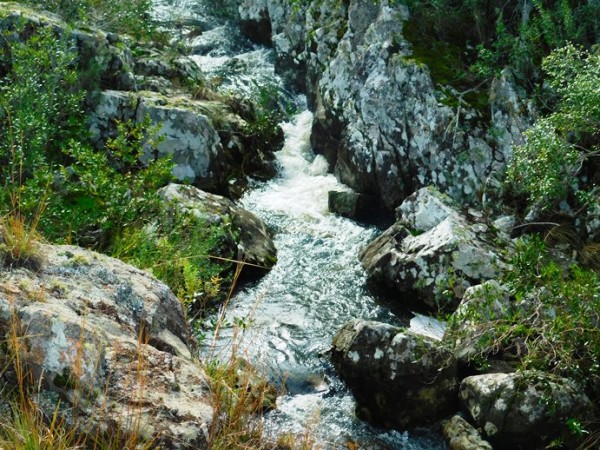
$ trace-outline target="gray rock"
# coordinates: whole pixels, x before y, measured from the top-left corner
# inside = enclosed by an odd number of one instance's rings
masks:
[[[116,135],[116,121],[124,121],[131,120],[135,123],[142,123],[147,114],[153,123],[159,127],[158,135],[164,139],[157,147],[157,155],[148,145],[142,160],[146,162],[155,157],[170,155],[175,165],[173,173],[178,180],[187,180],[201,186],[216,188],[222,184],[225,176],[224,157],[220,136],[215,129],[211,120],[204,112],[201,101],[195,103],[183,98],[179,99],[175,98],[167,99],[161,95],[150,93],[136,94],[118,91],[103,91],[96,99],[88,120],[93,141],[101,148],[107,139]]]
[[[324,154],[340,180],[358,192],[375,195],[381,204],[391,210],[413,191],[421,187],[431,185],[463,204],[477,204],[485,200],[492,207],[498,192],[496,183],[512,153],[512,145],[519,142],[528,122],[524,117],[532,114],[531,109],[520,101],[508,70],[494,82],[491,90],[492,120],[486,124],[480,112],[465,103],[458,108],[445,105],[448,99],[433,81],[428,69],[413,52],[412,44],[403,37],[403,26],[410,17],[404,2],[351,0],[344,2],[333,0],[315,0],[290,9],[283,0],[244,0],[248,18],[258,29],[261,20],[270,19],[278,71],[292,84],[306,89],[310,106],[315,112],[313,145],[317,152]],[[447,86],[443,92],[454,92],[450,102],[464,100],[460,93]]]
[[[443,434],[447,440],[451,450],[492,450],[492,446],[487,441],[483,440],[479,432],[470,424],[459,415],[456,415],[448,420],[443,422],[442,427]]]
[[[263,221],[252,213],[237,206],[231,201],[223,197],[205,192],[191,186],[171,184],[159,191],[160,196],[178,210],[186,210],[198,217],[208,221],[218,223],[231,221],[240,236],[235,238],[238,249],[237,259],[243,261],[266,268],[272,267],[276,261],[276,249],[271,238],[271,235]]]
[[[482,429],[487,437],[494,442],[501,442],[505,445],[514,445],[523,444],[530,448],[543,443],[547,443],[555,438],[568,436],[567,419],[575,419],[583,422],[593,419],[594,407],[580,387],[570,380],[540,372],[527,371],[520,373],[500,374],[502,373],[480,375],[468,377],[463,380],[460,387],[460,400],[478,428]]]
[[[194,348],[180,303],[167,287],[148,274],[112,258],[72,246],[40,245],[40,251],[44,256],[44,262],[35,273],[24,268],[3,268],[0,286],[0,330],[9,331],[12,322],[23,334],[19,357],[33,375],[34,386],[41,386],[45,397],[60,394],[63,410],[72,418],[77,418],[77,424],[89,430],[120,430],[125,434],[131,430],[165,448],[201,448],[206,447],[213,414],[207,376],[190,358]],[[56,408],[56,401],[49,409]]]
[[[472,216],[467,218],[456,210],[446,196],[427,188],[420,190],[407,199],[398,209],[399,219],[396,223],[362,250],[359,257],[371,278],[401,293],[404,301],[431,308],[455,308],[462,298],[466,288],[486,280],[496,278],[506,267],[495,240],[503,240],[487,224]],[[503,242],[504,248],[510,248],[510,241]]]
[[[360,417],[371,422],[388,428],[405,429],[410,426],[420,425],[433,422],[450,412],[455,407],[457,387],[456,364],[450,353],[441,350],[434,340],[383,323],[355,320],[345,325],[334,337],[332,355],[332,361],[341,377],[351,389],[358,404],[357,411]]]
[[[367,220],[374,218],[370,217],[377,207],[376,200],[372,197],[367,196],[363,194],[353,192],[333,191],[328,192],[328,206],[330,211],[344,217],[359,220]]]

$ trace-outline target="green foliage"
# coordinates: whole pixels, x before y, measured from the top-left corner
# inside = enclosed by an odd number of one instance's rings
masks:
[[[168,213],[163,210],[150,225],[142,228],[135,226],[126,227],[116,241],[112,251],[114,256],[138,267],[151,270],[154,275],[168,285],[182,301],[190,317],[195,315],[207,306],[222,298],[221,286],[228,277],[226,273],[232,264],[215,263],[210,256],[223,256],[231,258],[233,254],[221,255],[222,249],[226,245],[231,225],[209,224],[191,214],[173,211]]]
[[[118,33],[128,34],[137,38],[149,37],[156,32],[156,24],[151,20],[150,13],[152,6],[152,0],[129,0],[125,1],[115,0],[24,0],[25,3],[38,6],[58,14],[66,21],[79,25],[83,24]]]
[[[106,250],[110,247],[113,239],[124,228],[153,215],[160,205],[155,190],[171,181],[172,163],[166,159],[155,159],[146,165],[139,162],[147,147],[151,148],[158,143],[153,139],[157,130],[151,126],[147,117],[141,125],[128,122],[117,124],[118,135],[107,142],[104,151],[98,151],[85,142],[71,140],[62,152],[71,158],[69,166],[58,166],[51,175],[54,180],[52,192],[48,199],[46,211],[40,222],[40,228],[46,237],[54,241],[74,242]],[[47,174],[35,177],[26,186],[32,189],[26,192],[34,198],[39,194],[40,179],[47,178]],[[64,217],[71,217],[67,226],[64,222]]]
[[[530,203],[547,208],[566,197],[569,187],[586,162],[600,151],[600,92],[597,88],[600,77],[600,54],[592,54],[569,45],[554,52],[544,60],[543,67],[548,76],[548,84],[557,98],[554,112],[537,122],[526,134],[526,144],[515,148],[514,156],[509,165],[507,175],[507,183],[516,193],[525,195]]]
[[[5,36],[1,64],[6,74],[0,81],[0,175],[3,188],[0,192],[0,214],[16,214],[25,223],[36,223],[38,230],[46,237],[57,242],[72,242],[104,249],[109,247],[112,239],[124,227],[150,214],[156,206],[155,190],[170,180],[171,164],[164,160],[155,160],[146,165],[139,162],[145,148],[156,144],[152,138],[156,133],[147,120],[140,124],[125,123],[119,124],[117,137],[109,141],[102,151],[94,150],[87,139],[87,129],[82,111],[83,92],[78,89],[78,75],[75,64],[75,53],[66,40],[59,39],[48,29],[25,33],[22,26],[19,32]]]
[[[48,29],[41,29],[22,42],[8,31],[4,36],[4,44],[0,50],[0,67],[3,73],[0,83],[0,172],[4,180],[10,179],[15,182],[15,176],[28,177],[42,168],[49,161],[59,161],[63,160],[60,149],[62,142],[80,135],[84,128],[81,120],[83,93],[77,89],[76,53],[64,39],[59,39]]]
[[[474,301],[455,316],[451,329],[455,342],[476,338],[475,347],[486,356],[492,353],[514,361],[517,369],[538,369],[574,379],[586,387],[586,392],[594,399],[600,399],[600,327],[600,277],[596,272],[583,269],[577,265],[563,266],[554,259],[541,238],[534,236],[518,240],[511,260],[512,269],[501,282],[509,289],[510,299],[507,303],[492,292],[492,298],[485,301]],[[464,326],[465,321],[475,323],[475,330]],[[498,304],[504,305],[499,315]]]

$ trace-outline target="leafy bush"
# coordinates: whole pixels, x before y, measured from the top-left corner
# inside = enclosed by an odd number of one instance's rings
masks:
[[[450,329],[455,342],[475,339],[475,347],[484,359],[489,356],[500,356],[506,360],[513,360],[518,369],[538,369],[574,379],[582,384],[592,399],[600,400],[600,297],[600,276],[595,272],[584,269],[574,264],[567,266],[558,263],[539,236],[533,236],[518,240],[511,263],[513,268],[502,281],[510,293],[510,299],[507,304],[491,291],[492,298],[475,301],[455,315]],[[474,328],[464,326],[465,321],[475,323]],[[499,304],[503,305],[501,314],[497,312]]]
[[[166,283],[181,300],[190,318],[197,315],[208,306],[222,299],[221,285],[229,278],[227,272],[231,264],[215,263],[210,256],[232,258],[233,254],[222,254],[222,249],[226,247],[230,225],[209,225],[191,214],[162,211],[148,226],[141,228],[137,226],[125,227],[113,246],[113,256],[141,268],[151,270],[156,277]]]
[[[156,24],[151,20],[150,13],[152,6],[152,0],[129,0],[125,1],[115,0],[25,0],[25,3],[41,7],[57,14],[70,23],[84,24],[119,33],[129,34],[137,38],[144,38],[152,35],[156,30]]]
[[[62,142],[79,136],[83,133],[82,110],[83,92],[77,89],[76,53],[65,39],[58,38],[48,29],[40,29],[23,42],[8,31],[3,36],[5,44],[0,49],[0,66],[2,73],[0,80],[0,167],[2,179],[16,181],[16,177],[28,178],[50,161],[55,162],[65,161],[60,150]]]
[[[537,122],[526,134],[526,144],[515,148],[515,154],[509,165],[507,181],[516,193],[525,195],[531,204],[547,208],[566,197],[570,186],[592,156],[597,156],[600,151],[600,92],[597,87],[600,76],[600,54],[592,54],[570,45],[555,51],[543,61],[543,68],[548,76],[548,84],[556,96],[555,111]],[[590,188],[597,177],[594,165],[588,169]],[[585,204],[589,200],[583,191],[579,195]]]

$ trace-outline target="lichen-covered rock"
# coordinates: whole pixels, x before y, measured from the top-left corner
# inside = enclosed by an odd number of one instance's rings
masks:
[[[479,432],[461,416],[456,415],[448,420],[443,422],[442,427],[443,434],[447,440],[451,450],[492,450],[492,446],[487,441],[483,440]]]
[[[168,100],[162,96],[152,93],[135,94],[121,91],[104,91],[97,96],[88,120],[93,141],[100,147],[110,138],[116,135],[116,121],[125,121],[130,120],[137,124],[142,123],[145,117],[149,116],[153,124],[159,126],[157,137],[163,137],[157,148],[159,156],[170,155],[175,165],[174,174],[177,179],[193,182],[202,187],[216,189],[222,185],[225,177],[224,154],[220,138],[210,118],[206,115],[201,103],[188,102],[183,98],[179,104],[176,99]],[[148,146],[142,160],[147,161],[155,157],[154,150]]]
[[[482,429],[485,434],[492,442],[500,442],[504,445],[525,445],[521,448],[532,448],[542,443],[547,443],[555,438],[569,436],[567,424],[568,419],[580,420],[584,422],[593,418],[594,407],[581,388],[571,381],[567,379],[540,372],[526,371],[527,372],[506,374],[500,373],[487,374],[468,377],[463,380],[460,387],[460,400],[478,428]]]
[[[361,251],[360,259],[373,281],[383,284],[399,292],[405,301],[431,308],[444,307],[456,307],[468,287],[486,280],[496,278],[506,266],[494,240],[500,240],[505,249],[511,245],[478,217],[460,214],[447,197],[431,189],[423,188],[407,199],[398,209],[398,221]]]
[[[166,448],[202,448],[206,445],[213,414],[206,375],[191,359],[191,352],[194,348],[179,301],[166,286],[148,274],[112,258],[76,247],[40,245],[39,250],[45,260],[36,272],[20,267],[4,267],[0,269],[0,330],[7,331],[14,325],[24,344],[19,346],[21,360],[34,376],[34,384],[42,387],[43,393],[60,393],[62,405],[79,424],[105,430],[133,431],[137,427],[136,433]]]
[[[361,418],[384,427],[400,429],[433,422],[450,412],[455,405],[457,388],[456,365],[450,353],[440,349],[434,340],[384,323],[356,320],[345,325],[336,335],[333,340],[332,361],[341,377],[352,391],[358,403],[357,412]]]
[[[433,185],[461,203],[474,204],[484,200],[492,201],[486,191],[496,189],[495,183],[512,153],[511,145],[519,142],[522,130],[529,125],[522,117],[531,112],[520,102],[508,71],[495,81],[491,90],[492,118],[487,123],[482,112],[466,103],[463,94],[446,85],[443,94],[411,43],[404,36],[403,28],[410,15],[404,2],[351,0],[344,2],[329,0],[305,2],[295,8],[286,8],[284,0],[245,0],[244,8],[262,12],[247,16],[257,30],[267,16],[271,21],[272,38],[277,56],[277,70],[291,83],[306,89],[310,106],[315,112],[313,147],[325,155],[339,178],[357,192],[375,195],[382,205],[391,210],[413,191],[423,186]],[[486,97],[488,93],[482,90],[478,95]],[[457,102],[461,107],[448,106]]]
[[[106,141],[117,134],[116,121],[131,121],[140,125],[147,116],[158,129],[156,137],[161,139],[155,149],[146,144],[142,162],[146,162],[158,156],[170,156],[174,164],[173,174],[179,181],[188,181],[203,189],[219,192],[228,192],[231,180],[244,179],[249,175],[264,178],[274,175],[274,171],[271,160],[273,148],[256,148],[251,146],[246,127],[247,122],[232,111],[229,106],[219,101],[195,100],[186,95],[173,95],[169,97],[149,91],[135,93],[109,90],[100,93],[92,98],[88,120],[92,140],[96,146],[102,147]]]
[[[177,86],[190,87],[188,88],[199,90],[203,88],[206,82],[205,77],[197,63],[187,56],[180,55],[172,56],[163,51],[162,52],[156,49],[145,49],[144,54],[136,57],[134,65],[135,72],[138,78],[137,85],[138,89],[143,90],[155,90],[151,88],[161,84],[166,88],[163,89],[165,93]]]
[[[159,195],[167,202],[180,211],[185,210],[210,223],[222,223],[229,220],[240,234],[235,239],[238,249],[237,259],[252,264],[267,268],[272,267],[276,261],[276,249],[271,238],[271,234],[262,220],[252,213],[237,206],[230,200],[214,194],[207,193],[191,186],[187,186],[175,184],[171,184],[159,190]]]

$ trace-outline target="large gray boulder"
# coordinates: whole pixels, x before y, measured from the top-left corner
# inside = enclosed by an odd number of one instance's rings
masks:
[[[167,205],[180,211],[186,211],[210,223],[225,223],[230,222],[234,227],[235,236],[231,237],[237,246],[237,259],[255,265],[265,268],[271,268],[277,260],[276,255],[277,251],[271,238],[271,234],[262,220],[252,213],[237,206],[229,199],[202,191],[194,187],[175,184],[171,184],[159,190],[159,195],[166,201]]]
[[[43,259],[37,271],[15,266],[0,268],[0,323],[1,339],[19,353],[20,360],[32,376],[33,385],[41,387],[41,393],[37,397],[41,407],[49,406],[50,416],[57,405],[57,394],[62,399],[59,411],[75,424],[88,430],[133,432],[161,447],[177,449],[206,447],[213,414],[207,376],[192,359],[193,343],[189,335],[181,304],[166,286],[148,274],[115,259],[73,246],[54,246],[38,244],[38,251]],[[20,345],[11,340],[11,330],[17,334]]]
[[[283,0],[247,0],[243,3],[248,11],[256,9],[262,13],[247,16],[256,29],[266,29],[260,25],[268,17],[271,23],[272,39],[277,57],[277,69],[289,82],[306,89],[310,106],[315,112],[313,144],[317,152],[324,154],[338,177],[357,192],[374,195],[384,207],[392,209],[417,188],[432,185],[463,204],[476,204],[490,197],[488,190],[496,191],[496,183],[512,153],[512,145],[519,142],[529,122],[522,117],[530,113],[518,97],[510,73],[504,73],[493,85],[490,92],[480,91],[479,97],[491,96],[491,120],[485,120],[483,112],[465,102],[465,96],[452,87],[437,85],[411,42],[405,38],[404,27],[411,16],[404,2],[351,0],[346,2],[334,0],[316,0],[289,8]]]
[[[361,251],[360,259],[372,280],[393,289],[400,294],[402,301],[430,308],[456,308],[468,287],[499,276],[506,265],[498,249],[498,242],[503,242],[501,247],[510,248],[510,242],[497,232],[476,213],[461,214],[448,197],[432,189],[422,188],[404,201],[397,211],[398,221]]]
[[[523,444],[528,449],[560,437],[568,437],[569,433],[567,423],[569,419],[585,422],[594,418],[594,406],[580,387],[570,380],[545,373],[532,371],[515,373],[495,373],[466,377],[460,384],[460,400],[474,422],[492,442],[499,442],[506,446]]]
[[[438,344],[432,339],[383,323],[360,320],[355,320],[345,325],[336,335],[333,340],[332,361],[339,374],[349,387],[357,401],[357,412],[360,418],[384,427],[400,429],[434,422],[450,412],[455,406],[457,389],[456,364],[451,354],[439,348]]]
[[[137,124],[142,124],[146,116],[150,117],[152,125],[158,126],[157,138],[163,139],[155,149],[147,145],[141,161],[146,162],[158,156],[170,156],[175,165],[173,172],[176,179],[193,183],[202,188],[213,190],[222,189],[226,179],[233,169],[222,144],[221,137],[214,126],[219,114],[224,122],[230,117],[232,122],[236,120],[230,114],[224,106],[211,102],[194,101],[183,96],[169,98],[154,92],[135,93],[109,90],[99,93],[94,99],[88,119],[92,140],[98,147],[102,147],[108,139],[115,136],[117,131],[116,126],[117,121],[131,121]],[[232,147],[237,143],[231,142]]]

